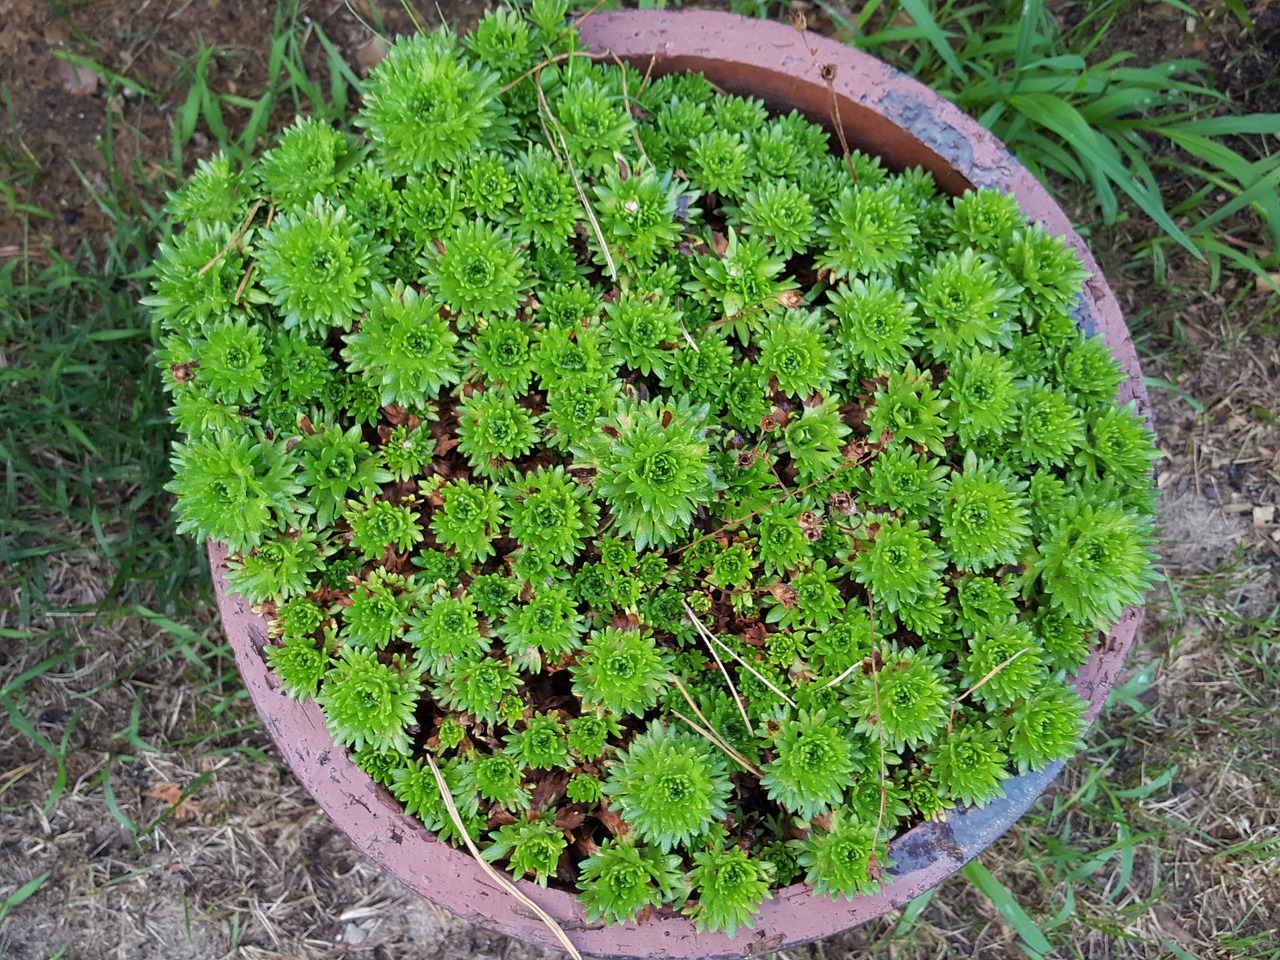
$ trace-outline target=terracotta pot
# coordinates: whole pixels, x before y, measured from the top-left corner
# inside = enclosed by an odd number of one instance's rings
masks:
[[[1080,327],[1088,333],[1100,332],[1128,373],[1119,399],[1136,399],[1140,412],[1147,413],[1147,399],[1135,353],[1117,304],[1088,251],[1050,195],[984,128],[918,83],[870,57],[831,40],[780,24],[709,11],[666,12],[652,10],[594,14],[581,27],[582,38],[592,50],[614,52],[644,72],[700,71],[726,91],[760,97],[774,110],[797,110],[832,127],[832,93],[819,74],[824,65],[835,65],[834,98],[850,146],[881,155],[890,168],[924,165],[950,193],[987,185],[1014,194],[1029,217],[1068,239],[1092,274],[1076,313]],[[556,947],[547,928],[492,883],[468,854],[439,842],[335,748],[318,706],[286,699],[266,666],[267,623],[225,590],[225,550],[214,544],[209,551],[223,621],[248,688],[267,727],[295,774],[358,847],[414,890],[465,919],[522,940]],[[742,929],[735,938],[696,933],[692,922],[677,916],[615,926],[587,924],[573,894],[521,882],[522,890],[557,919],[583,954],[617,957],[721,957],[764,954],[839,932],[879,916],[938,884],[1000,836],[1026,811],[1062,768],[1060,762],[1041,772],[1017,777],[1005,783],[1008,796],[981,809],[956,811],[943,823],[924,823],[895,840],[890,849],[896,865],[881,892],[849,901],[814,897],[802,883],[778,892],[762,905],[754,930]],[[1089,719],[1096,717],[1132,643],[1142,611],[1131,608],[1097,646],[1076,677],[1077,689],[1090,701]]]

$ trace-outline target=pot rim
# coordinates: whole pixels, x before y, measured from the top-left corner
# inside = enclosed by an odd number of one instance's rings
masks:
[[[931,90],[879,61],[833,39],[800,31],[789,25],[717,11],[633,10],[593,14],[580,25],[580,37],[590,50],[612,53],[655,75],[698,69],[729,92],[754,94],[773,110],[797,109],[830,127],[833,101],[851,147],[870,147],[877,138],[889,138],[881,153],[890,167],[925,165],[949,193],[986,185],[1014,194],[1026,215],[1067,240],[1091,275],[1074,315],[1084,332],[1100,332],[1127,374],[1117,394],[1121,403],[1134,399],[1140,414],[1149,417],[1149,405],[1135,351],[1117,303],[1086,246],[1048,192],[989,132]],[[468,853],[440,842],[336,748],[318,705],[286,698],[267,666],[268,622],[226,590],[226,547],[210,542],[208,550],[220,613],[240,670],[260,716],[290,767],[338,826],[366,853],[410,888],[466,920],[531,943],[559,949],[549,929],[492,882]],[[517,886],[558,921],[581,952],[592,956],[681,958],[756,956],[835,934],[898,908],[955,873],[1013,825],[1059,774],[1063,761],[1041,771],[1013,777],[1004,784],[1007,795],[982,807],[955,810],[942,822],[926,822],[897,837],[889,848],[896,863],[881,891],[849,900],[813,896],[803,882],[778,891],[761,905],[753,928],[740,929],[736,937],[698,932],[684,916],[663,914],[611,927],[587,922],[574,894],[521,881]],[[1133,643],[1142,610],[1131,607],[1097,645],[1074,679],[1079,692],[1089,701],[1088,721],[1096,719]],[[826,64],[837,66],[830,89],[819,73]]]

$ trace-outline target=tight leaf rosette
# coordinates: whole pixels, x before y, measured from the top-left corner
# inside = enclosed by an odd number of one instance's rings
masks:
[[[655,723],[644,733],[635,738],[605,787],[605,794],[615,799],[622,817],[634,830],[638,839],[666,852],[697,837],[722,818],[731,787],[725,762],[717,750],[703,739]]]
[[[621,533],[633,537],[637,548],[669,546],[684,534],[698,507],[708,506],[721,484],[715,474],[708,437],[707,405],[694,407],[686,402],[671,404],[651,401],[638,403],[622,401],[601,425],[599,433],[576,450],[580,464],[596,468],[595,491],[609,504]]]

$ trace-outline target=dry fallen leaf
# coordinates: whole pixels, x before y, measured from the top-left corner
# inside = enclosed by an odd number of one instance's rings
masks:
[[[190,797],[183,799],[182,795],[183,789],[180,785],[171,783],[160,783],[153,786],[146,792],[146,796],[162,801],[173,809],[174,819],[181,820],[196,819],[200,814],[200,809],[197,803]]]

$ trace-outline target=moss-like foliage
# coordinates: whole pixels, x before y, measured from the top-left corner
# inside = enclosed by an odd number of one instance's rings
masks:
[[[530,874],[538,884],[545,887],[567,845],[567,839],[563,830],[555,826],[553,819],[544,814],[539,819],[505,825],[496,831],[494,842],[481,852],[485,860],[507,859],[512,873],[517,878]]]
[[[427,402],[435,398],[443,387],[459,382],[460,365],[456,350],[457,337],[430,302],[421,298],[416,291],[398,284],[391,289],[375,283],[360,330],[344,337],[348,345],[343,354],[350,370],[361,372],[378,390],[383,404],[397,404],[414,409],[424,409]]]
[[[422,687],[415,669],[399,661],[387,664],[381,662],[372,650],[347,649],[327,673],[317,700],[323,709],[336,743],[359,750],[367,744],[377,750],[408,754],[409,742],[407,727],[411,724]]]
[[[633,740],[605,786],[605,794],[615,801],[623,818],[632,828],[640,841],[654,845],[665,853],[700,836],[723,816],[731,789],[727,767],[722,755],[704,739],[656,723]]]
[[[784,720],[780,725],[774,747],[776,758],[764,766],[765,776],[761,782],[771,798],[788,810],[808,820],[838,805],[852,780],[854,756],[845,732],[835,720],[820,710],[810,714],[801,710],[796,718]]]
[[[709,505],[719,484],[711,463],[706,406],[649,402],[634,404],[620,403],[595,436],[577,450],[579,463],[596,469],[595,490],[612,509],[620,532],[633,537],[637,548],[669,546],[685,533],[697,507]]]
[[[950,705],[954,692],[941,665],[942,655],[926,654],[910,648],[899,649],[887,648],[880,652],[881,664],[868,663],[855,674],[849,705],[859,720],[857,729],[867,735],[875,748],[883,745],[886,750],[899,752],[908,747],[914,749],[933,740],[946,724]]]
[[[663,853],[654,848],[636,843],[628,834],[616,839],[606,839],[597,851],[582,861],[579,884],[587,918],[592,921],[603,919],[609,925],[631,919],[645,907],[656,907],[667,901],[682,900],[688,882],[680,868],[681,860],[679,856]]]
[[[724,932],[732,937],[741,926],[754,927],[753,916],[762,900],[772,897],[768,887],[773,873],[772,864],[766,860],[750,858],[738,845],[726,848],[700,851],[694,854],[695,867],[689,873],[696,899],[683,911],[692,918],[698,931]]]
[[[1012,196],[985,189],[948,197],[925,171],[894,172],[795,113],[772,117],[760,101],[725,95],[699,75],[661,76],[583,56],[563,0],[540,0],[488,13],[465,39],[445,31],[398,40],[370,75],[353,125],[300,119],[246,164],[215,156],[172,194],[168,215],[182,225],[159,243],[147,304],[159,326],[157,361],[179,431],[172,482],[179,531],[228,545],[227,586],[274,618],[264,654],[285,695],[318,701],[337,745],[445,842],[461,842],[428,761],[438,766],[468,834],[501,870],[580,894],[589,919],[613,924],[681,910],[703,930],[735,933],[778,886],[804,879],[819,895],[858,896],[882,882],[890,837],[959,804],[988,803],[1015,772],[1045,769],[1079,749],[1085,707],[1066,677],[1153,580],[1152,436],[1139,408],[1115,403],[1124,374],[1103,341],[1075,330],[1085,272],[1067,241],[1025,221]]]
[[[574,691],[582,700],[585,706],[599,706],[616,715],[641,715],[655,704],[664,683],[669,655],[663,653],[654,642],[650,631],[635,631],[606,628],[591,636],[573,669]]]

